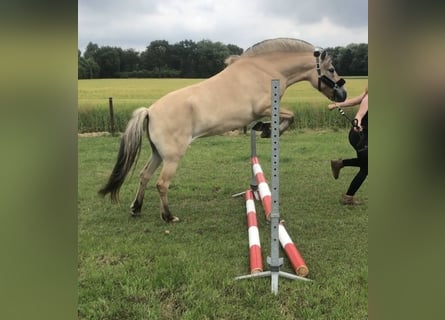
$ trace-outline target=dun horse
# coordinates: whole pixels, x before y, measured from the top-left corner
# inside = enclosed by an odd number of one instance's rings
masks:
[[[110,193],[112,202],[118,202],[119,191],[127,175],[137,160],[141,149],[143,131],[146,131],[152,150],[151,157],[140,173],[140,183],[135,199],[131,205],[131,215],[140,215],[146,186],[156,169],[163,164],[160,174],[156,184],[161,202],[161,216],[164,221],[171,222],[180,220],[170,212],[167,197],[168,189],[180,161],[192,141],[198,138],[219,134],[246,126],[254,121],[271,115],[271,79],[280,79],[280,98],[284,93],[286,88],[299,81],[309,81],[313,86],[331,100],[338,102],[346,100],[346,91],[343,87],[345,81],[338,76],[328,54],[305,41],[286,38],[277,38],[263,41],[246,50],[242,55],[229,57],[226,61],[227,66],[224,70],[212,77],[199,83],[172,92],[161,98],[148,108],[143,107],[135,110],[122,137],[116,163],[107,183],[98,193],[103,196]],[[286,130],[294,119],[294,113],[281,107],[280,116],[280,133]]]

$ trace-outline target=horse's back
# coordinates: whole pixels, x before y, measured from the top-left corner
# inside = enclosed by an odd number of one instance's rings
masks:
[[[180,132],[185,135],[189,135],[192,140],[197,137],[215,135],[246,126],[255,119],[270,102],[270,83],[261,79],[265,76],[258,73],[258,68],[242,58],[238,57],[219,73],[201,82],[171,92],[162,97],[150,107],[150,119],[156,124],[159,135],[161,130],[165,132]]]

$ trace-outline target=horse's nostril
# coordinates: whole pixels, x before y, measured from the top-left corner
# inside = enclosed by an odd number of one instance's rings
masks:
[[[347,92],[343,89],[336,89],[335,91],[334,89],[334,93],[333,100],[336,102],[341,102],[345,101],[347,96]]]

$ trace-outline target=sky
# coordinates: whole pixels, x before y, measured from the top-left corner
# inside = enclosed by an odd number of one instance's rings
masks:
[[[153,40],[167,40],[171,45],[184,40],[200,41],[204,39],[225,44],[233,44],[246,49],[259,42],[270,38],[286,37],[300,39],[322,48],[340,46],[345,46],[351,43],[368,43],[368,0],[362,0],[124,0],[78,0],[78,48],[83,52],[90,41],[100,46],[110,46],[142,52]]]

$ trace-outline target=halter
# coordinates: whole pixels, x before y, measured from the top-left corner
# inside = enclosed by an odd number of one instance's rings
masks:
[[[341,78],[336,82],[335,82],[326,76],[321,74],[320,61],[320,55],[326,54],[326,52],[321,49],[317,48],[314,51],[314,55],[316,59],[316,68],[318,75],[318,90],[321,91],[321,84],[322,82],[327,86],[332,89],[336,90],[340,88],[345,84],[345,79]]]

